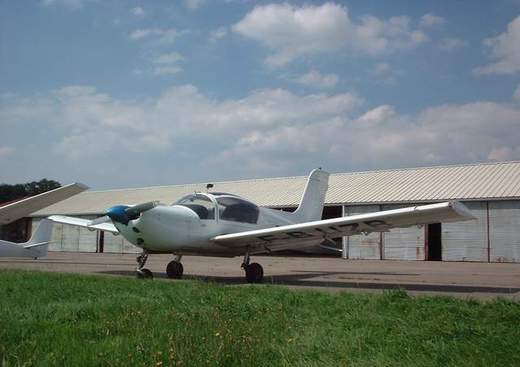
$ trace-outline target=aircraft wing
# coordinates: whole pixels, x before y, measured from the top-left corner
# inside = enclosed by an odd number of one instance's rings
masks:
[[[5,205],[0,207],[0,225],[8,224],[16,220],[27,216],[32,213],[55,203],[61,201],[88,189],[88,187],[80,183],[74,183],[30,197]]]
[[[72,217],[57,215],[53,215],[47,218],[53,221],[53,222],[82,227],[92,230],[99,230],[106,231],[110,232],[114,234],[119,234],[119,232],[113,224],[109,222],[105,222],[97,224],[93,224],[92,220],[80,218]]]
[[[302,243],[307,243],[311,240],[320,240],[373,232],[385,232],[393,228],[399,228],[432,223],[460,221],[474,219],[473,214],[460,202],[445,202],[441,203],[371,213],[302,223],[236,233],[216,236],[211,240],[220,245],[235,248],[248,247],[252,249],[262,247],[273,250],[282,245],[286,248],[300,248]],[[286,246],[292,242],[295,246]]]

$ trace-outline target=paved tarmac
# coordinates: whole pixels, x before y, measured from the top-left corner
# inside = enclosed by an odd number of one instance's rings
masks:
[[[298,289],[312,289],[333,292],[343,291],[352,292],[382,292],[388,289],[404,288],[411,295],[448,295],[466,298],[488,299],[496,297],[503,297],[520,300],[520,264],[502,263],[438,262],[411,261],[347,260],[337,258],[254,256],[251,261],[261,263],[264,269],[264,283],[273,284]],[[135,254],[110,254],[50,252],[48,257],[40,259],[0,258],[0,269],[28,269],[45,271],[98,274],[135,277]],[[184,256],[182,260],[184,267],[184,278],[216,282],[225,285],[247,285],[240,265],[243,259]],[[165,273],[166,264],[173,258],[169,255],[151,255],[145,267],[153,271],[156,279],[167,281],[184,281],[167,279]]]

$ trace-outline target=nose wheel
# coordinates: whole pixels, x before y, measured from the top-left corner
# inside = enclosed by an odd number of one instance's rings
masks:
[[[250,258],[249,254],[245,254],[244,260],[241,267],[245,270],[245,275],[247,282],[252,283],[261,283],[263,279],[263,274],[264,274],[262,266],[258,263],[250,263]]]
[[[174,279],[178,279],[182,278],[183,272],[183,266],[181,262],[180,263],[181,257],[180,255],[179,255],[175,257],[175,259],[168,263],[167,267],[166,268],[166,273],[168,277]]]
[[[137,277],[141,279],[152,279],[153,277],[153,273],[148,269],[144,268],[144,266],[148,258],[148,254],[146,251],[142,251],[144,252],[137,256],[136,261],[138,265],[136,272]]]

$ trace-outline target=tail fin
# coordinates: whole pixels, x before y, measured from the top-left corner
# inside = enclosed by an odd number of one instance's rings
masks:
[[[298,222],[307,222],[309,221],[320,220],[322,216],[323,207],[328,186],[329,173],[320,169],[315,169],[310,173],[299,207],[292,214]]]
[[[28,241],[22,244],[25,249],[29,249],[37,253],[37,257],[43,257],[47,255],[48,245],[51,239],[53,224],[53,222],[48,219],[44,218],[40,222],[38,227]]]

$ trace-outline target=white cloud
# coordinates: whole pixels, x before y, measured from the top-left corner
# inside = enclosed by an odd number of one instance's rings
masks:
[[[516,89],[514,93],[513,97],[516,101],[520,102],[520,84],[519,84]]]
[[[163,54],[154,59],[152,62],[155,65],[153,70],[153,74],[157,76],[172,75],[176,74],[183,71],[182,67],[177,64],[185,58],[180,54],[176,52],[171,53]]]
[[[369,123],[379,123],[383,121],[388,120],[396,114],[395,110],[393,106],[383,105],[368,111],[358,118],[360,122]]]
[[[403,72],[394,70],[388,63],[378,63],[374,65],[372,70],[372,74],[382,81],[385,84],[394,85],[397,81],[397,77]]]
[[[8,156],[12,154],[15,150],[13,148],[6,146],[0,146],[0,159]]]
[[[176,52],[172,52],[172,53],[163,54],[157,57],[157,58],[153,60],[153,63],[158,64],[170,64],[175,63],[179,61],[184,60],[184,58],[181,54]]]
[[[143,17],[145,14],[145,12],[143,8],[139,6],[138,6],[131,9],[132,14],[138,17]]]
[[[477,75],[504,74],[512,74],[520,72],[520,16],[519,16],[509,23],[506,32],[503,33],[493,38],[484,39],[484,45],[490,49],[491,57],[496,60],[488,65],[476,68],[472,71]]]
[[[211,42],[215,42],[224,37],[228,34],[228,31],[226,27],[219,27],[219,28],[212,30],[209,34],[209,41]]]
[[[423,15],[420,20],[419,23],[420,27],[427,28],[435,26],[444,24],[445,23],[445,19],[443,17],[437,16],[431,13],[426,13],[428,14]]]
[[[403,16],[392,17],[386,20],[371,16],[364,16],[357,22],[353,22],[350,18],[346,7],[332,3],[326,3],[318,6],[308,5],[298,7],[287,4],[273,4],[262,6],[257,6],[241,20],[232,27],[233,31],[243,36],[259,42],[274,51],[266,60],[267,64],[273,67],[283,66],[300,57],[324,53],[343,51],[350,51],[363,54],[378,55],[399,50],[412,48],[429,40],[422,30],[412,28],[410,18]]]
[[[360,167],[364,169],[375,168],[483,161],[489,160],[520,159],[520,151],[516,143],[520,137],[520,109],[505,105],[488,102],[478,102],[462,105],[447,105],[429,108],[413,116],[397,114],[392,106],[381,106],[364,113],[358,118],[339,116],[319,119],[314,123],[301,126],[282,125],[267,131],[255,130],[242,137],[237,143],[216,158],[224,159],[240,164],[254,166],[259,163],[284,164],[285,169],[299,162],[327,162],[329,166],[343,167],[347,165]]]
[[[488,160],[493,161],[506,161],[518,159],[519,156],[520,158],[520,147],[505,147],[501,146],[503,147],[497,147],[492,149],[488,156]]]
[[[204,170],[220,177],[230,174],[252,177],[308,171],[309,167],[320,165],[332,170],[361,169],[513,159],[520,159],[520,105],[483,102],[435,106],[411,115],[399,113],[393,106],[386,105],[364,108],[363,100],[351,93],[333,94],[318,93],[298,95],[282,89],[258,90],[238,99],[220,99],[208,97],[192,85],[168,88],[159,97],[136,101],[119,99],[87,86],[71,86],[47,93],[29,96],[11,96],[8,103],[0,104],[0,121],[12,132],[24,137],[22,142],[9,141],[15,152],[29,152],[27,160],[17,162],[29,171],[35,157],[73,166],[92,166],[91,175],[102,181],[121,182],[120,172],[113,169],[128,161],[139,168],[140,177],[149,177],[155,171],[164,171],[164,167],[145,163],[164,157],[177,160],[176,170]],[[46,133],[46,144],[38,144],[32,149],[29,137],[42,141],[41,133]],[[143,160],[143,165],[135,163],[137,159]]]
[[[130,33],[129,38],[135,41],[139,41],[147,39],[155,42],[159,44],[169,44],[174,42],[183,32],[180,32],[173,28],[166,29],[154,28],[149,28],[145,29],[138,29]]]
[[[444,51],[450,51],[466,47],[468,46],[468,42],[464,40],[458,38],[448,37],[449,38],[444,38],[439,41],[437,45],[438,48]]]
[[[191,10],[195,10],[197,9],[206,3],[206,0],[183,0],[184,6],[189,9]]]
[[[304,85],[313,87],[324,88],[330,88],[334,87],[337,83],[339,79],[336,74],[322,74],[316,70],[312,70],[307,73],[295,78],[291,79],[294,82]]]
[[[94,0],[44,0],[41,2],[43,6],[64,6],[73,9],[78,9],[82,7],[85,3],[96,1]]]
[[[178,74],[179,73],[183,71],[183,69],[179,66],[158,66],[153,69],[153,74],[157,76],[172,75]]]

